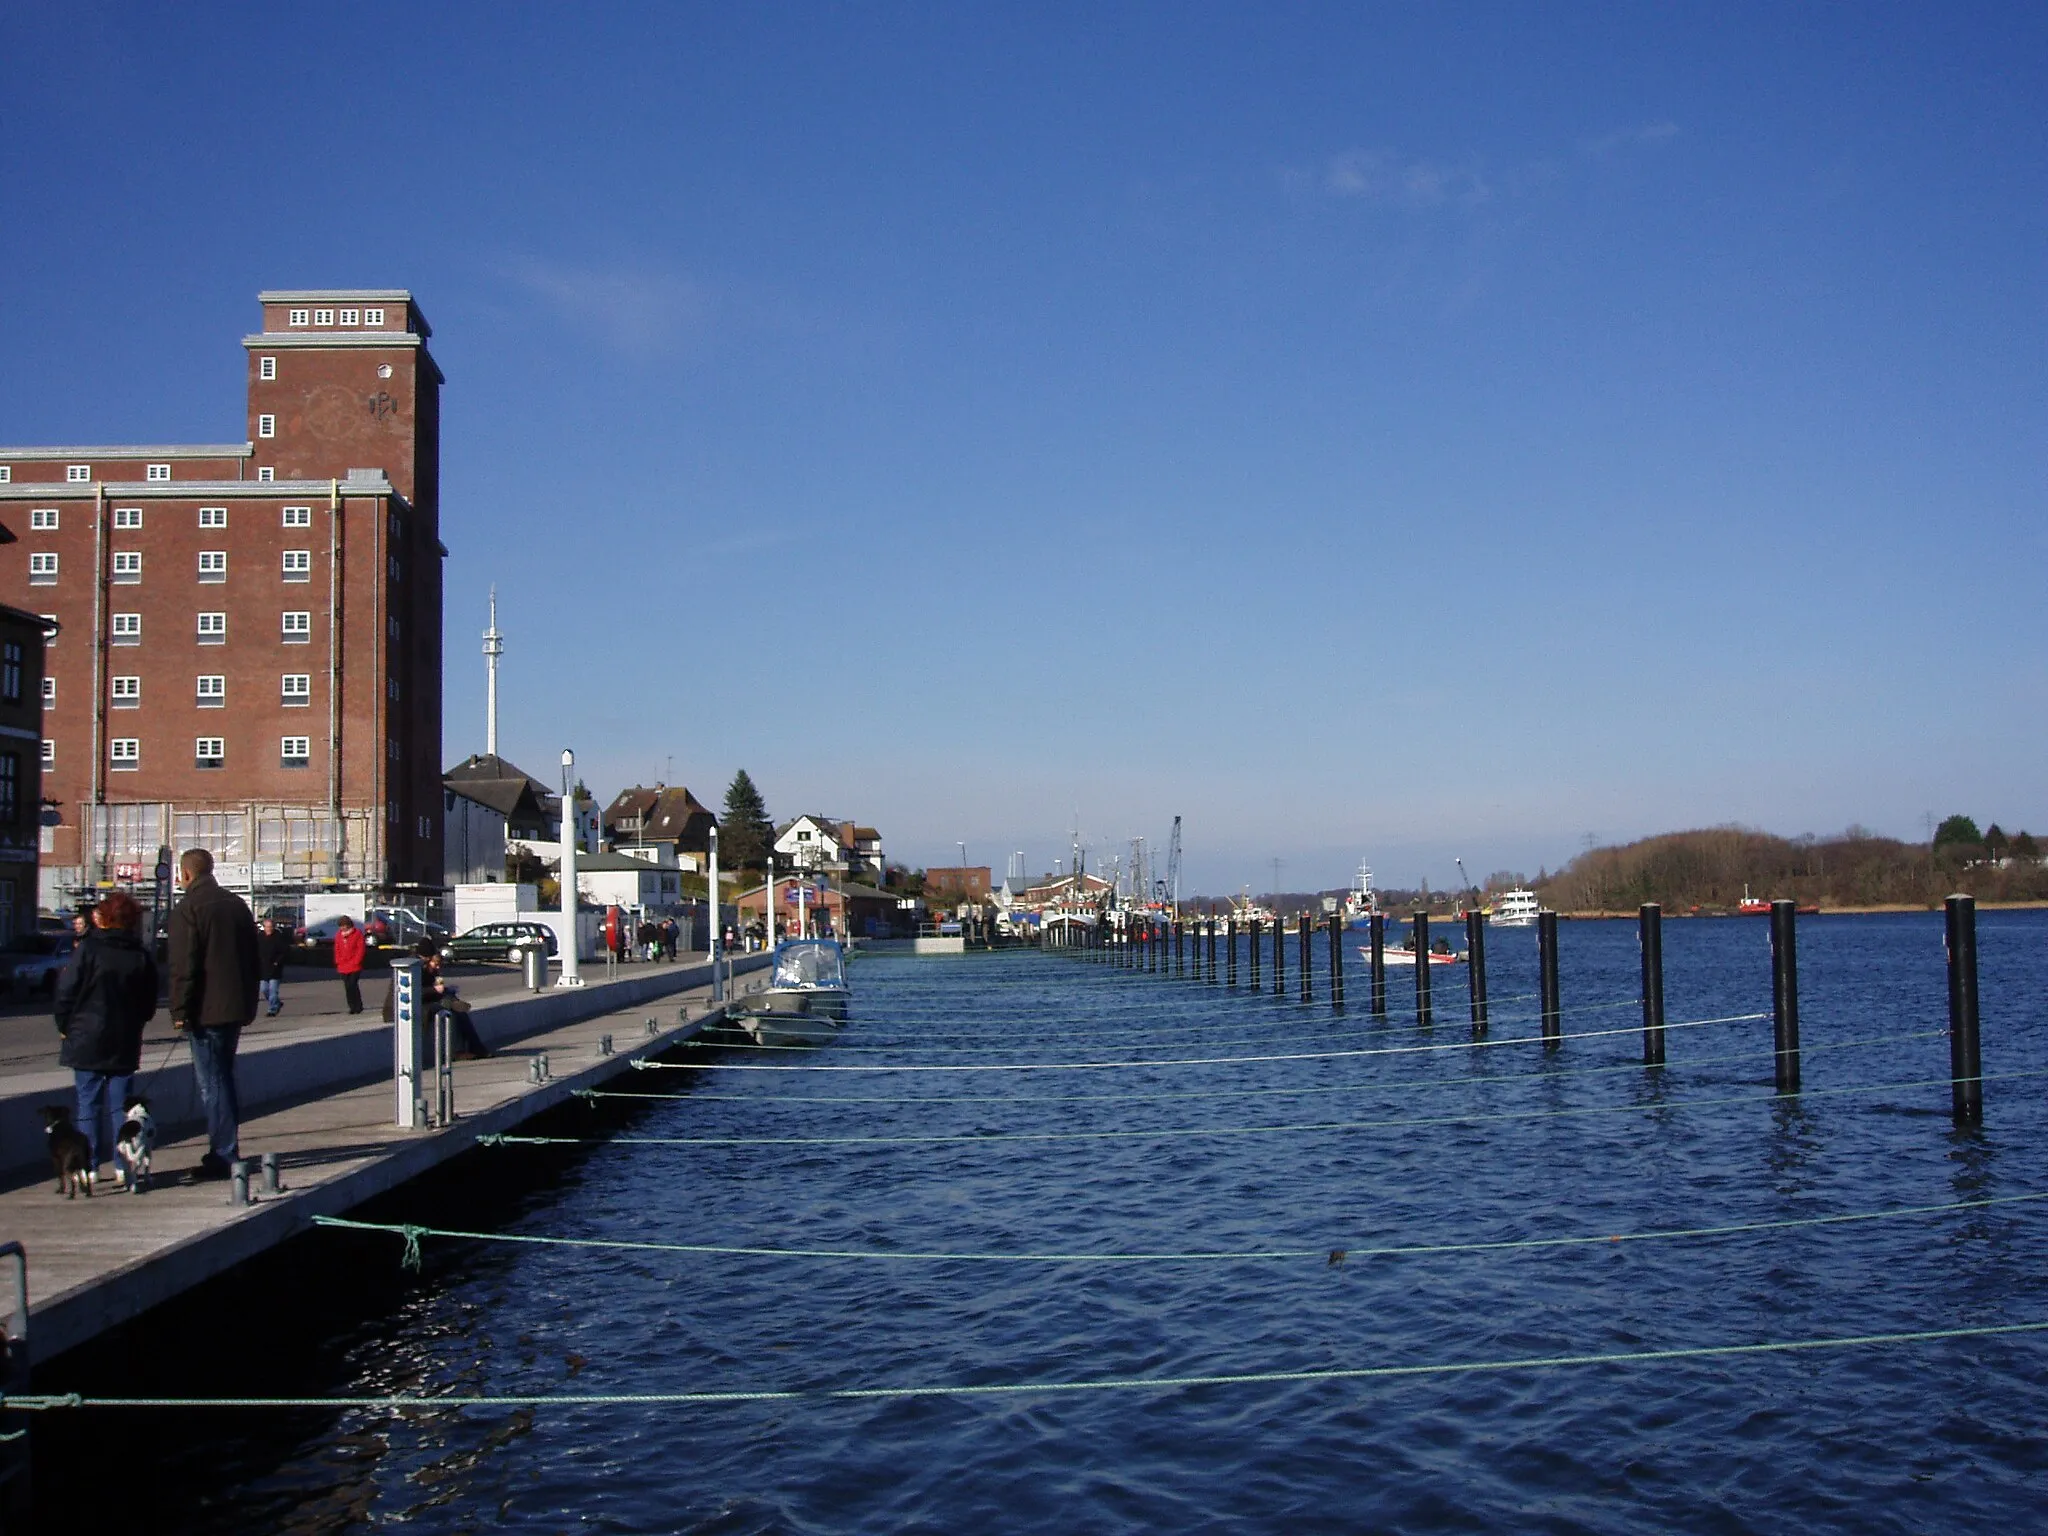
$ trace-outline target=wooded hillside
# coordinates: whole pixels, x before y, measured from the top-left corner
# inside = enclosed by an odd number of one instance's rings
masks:
[[[1930,845],[1905,843],[1852,828],[1837,837],[1788,839],[1749,829],[1729,827],[1661,835],[1626,845],[1591,849],[1537,887],[1546,905],[1561,911],[1632,910],[1644,902],[1659,902],[1669,911],[1733,908],[1745,894],[1819,904],[1822,908],[1895,904],[1937,905],[1946,894],[1965,891],[1985,901],[2048,899],[2048,868],[2035,856],[1993,860],[1983,845],[1950,841]]]

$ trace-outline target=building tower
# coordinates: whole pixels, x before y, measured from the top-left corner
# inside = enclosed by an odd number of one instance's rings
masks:
[[[487,661],[487,710],[486,755],[495,758],[498,754],[498,664],[504,648],[503,637],[497,628],[495,616],[495,585],[490,589],[490,611],[489,626],[483,635],[483,653]]]

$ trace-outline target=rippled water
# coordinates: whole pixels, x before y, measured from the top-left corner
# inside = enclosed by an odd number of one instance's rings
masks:
[[[607,1139],[566,1153],[510,1147],[476,1154],[461,1179],[393,1198],[378,1214],[549,1236],[960,1254],[1294,1251],[1300,1257],[1129,1263],[716,1256],[429,1241],[424,1276],[400,1283],[393,1238],[314,1233],[285,1263],[319,1267],[329,1303],[309,1322],[274,1318],[188,1391],[684,1392],[1074,1382],[1510,1360],[2048,1320],[2048,1203],[1690,1240],[1375,1256],[1362,1250],[1758,1222],[2048,1191],[2041,1097],[2047,1072],[2048,915],[1981,917],[1986,1126],[1966,1135],[1950,1125],[1940,916],[1808,919],[1800,928],[1805,1093],[1773,1100],[1769,1017],[1672,1030],[1663,1072],[1641,1068],[1634,925],[1566,924],[1561,941],[1568,1041],[1553,1054],[1533,1046],[1534,933],[1492,932],[1493,1047],[1470,1050],[1462,974],[1436,974],[1436,1028],[1415,1028],[1412,972],[1391,973],[1389,1018],[1371,1020],[1355,948],[1346,1011],[1036,954],[859,961],[854,1026],[826,1052],[703,1051],[716,1070],[635,1073],[623,1087],[681,1097],[556,1119]],[[402,1521],[412,1530],[787,1531],[1934,1530],[2035,1520],[2048,1474],[2048,1335],[1802,1353],[1383,1379],[1237,1383],[1126,1391],[667,1406],[157,1418],[132,1477],[157,1490],[150,1524],[163,1532],[312,1531]],[[1666,924],[1667,1017],[1674,1023],[1769,1011],[1767,923],[1729,919]],[[823,1066],[1000,1067],[1115,1061],[1105,1070],[825,1072]],[[630,1144],[621,1137],[750,1138],[755,1145]],[[763,1138],[873,1138],[807,1146]]]

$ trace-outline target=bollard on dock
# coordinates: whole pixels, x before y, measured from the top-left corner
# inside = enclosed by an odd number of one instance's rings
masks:
[[[262,1187],[266,1193],[275,1194],[282,1191],[279,1156],[276,1152],[264,1152],[261,1157]]]

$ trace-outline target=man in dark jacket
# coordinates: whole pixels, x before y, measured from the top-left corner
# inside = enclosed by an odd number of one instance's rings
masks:
[[[294,942],[292,934],[280,929],[274,918],[267,916],[262,923],[259,941],[260,989],[267,1011],[267,1016],[274,1017],[282,1010],[281,985]]]
[[[200,1179],[226,1178],[237,1155],[239,1111],[234,1076],[234,1058],[241,1030],[256,1016],[259,977],[259,935],[247,904],[214,881],[212,855],[202,848],[184,852],[179,867],[185,894],[171,912],[168,927],[171,1017],[175,1027],[187,1033],[193,1055],[196,1080],[208,1123],[209,1146],[196,1175]]]

